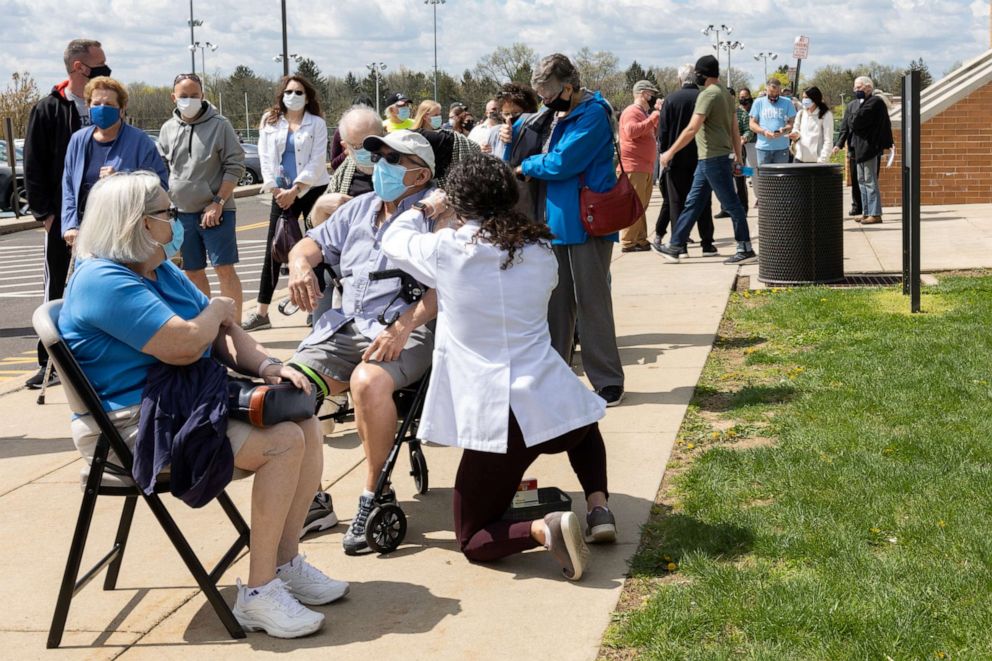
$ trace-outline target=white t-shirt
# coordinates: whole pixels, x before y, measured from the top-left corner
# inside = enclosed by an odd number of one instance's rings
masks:
[[[494,130],[483,122],[481,122],[472,129],[467,137],[470,140],[481,146],[489,144],[490,140],[490,133]]]

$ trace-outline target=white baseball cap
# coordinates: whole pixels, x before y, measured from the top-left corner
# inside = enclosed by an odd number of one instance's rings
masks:
[[[398,130],[382,136],[367,136],[363,142],[363,147],[369,151],[375,153],[379,151],[383,145],[398,153],[416,156],[425,162],[434,176],[435,172],[435,154],[430,144],[421,134],[408,130]]]

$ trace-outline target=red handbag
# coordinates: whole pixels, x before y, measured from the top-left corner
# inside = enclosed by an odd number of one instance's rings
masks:
[[[585,231],[592,236],[600,237],[609,235],[631,226],[645,211],[643,206],[624,169],[617,144],[614,139],[613,144],[620,163],[621,172],[616,183],[608,192],[594,192],[585,185],[584,176],[580,177],[581,188],[580,193],[580,216]]]

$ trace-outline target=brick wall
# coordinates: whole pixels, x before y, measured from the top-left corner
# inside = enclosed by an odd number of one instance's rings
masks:
[[[933,205],[971,203],[992,203],[992,82],[975,91],[921,125],[921,205]],[[897,147],[897,155],[892,168],[883,167],[880,181],[884,206],[901,206],[902,132],[894,129],[894,141]]]

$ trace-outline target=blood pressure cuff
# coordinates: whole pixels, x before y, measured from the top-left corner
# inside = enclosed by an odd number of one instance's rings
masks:
[[[248,423],[255,427],[263,428],[287,421],[303,421],[313,416],[316,409],[316,393],[314,388],[309,395],[291,383],[286,382],[272,385],[258,383],[244,379],[230,379],[228,384],[229,400],[229,416]]]

